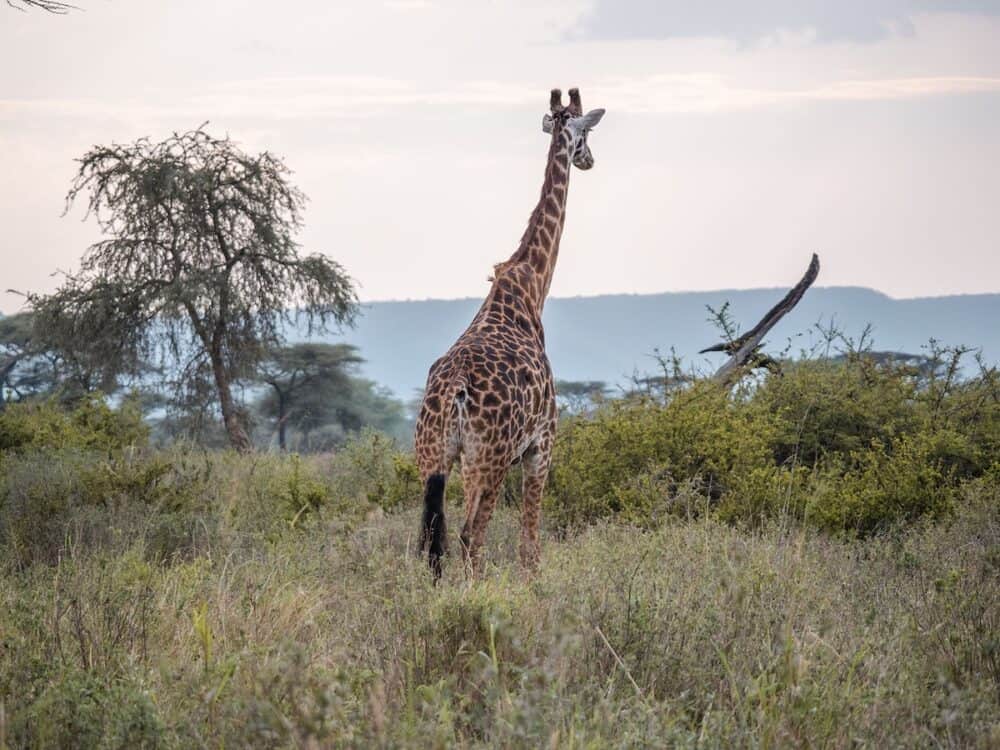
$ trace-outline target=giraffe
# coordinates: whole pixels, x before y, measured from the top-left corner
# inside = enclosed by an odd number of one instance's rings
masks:
[[[521,461],[523,469],[520,561],[528,573],[537,569],[540,557],[539,534],[541,496],[548,472],[558,416],[551,368],[547,358],[541,315],[552,279],[564,223],[570,164],[584,170],[592,168],[594,159],[587,143],[588,132],[601,121],[603,108],[584,114],[578,89],[569,90],[570,105],[563,107],[561,90],[551,91],[550,112],[543,117],[543,131],[552,135],[541,194],[516,251],[507,260],[494,265],[491,290],[470,325],[449,350],[431,366],[415,432],[416,455],[425,494],[421,538],[435,581],[440,578],[442,559],[447,550],[444,499],[445,483],[454,463],[460,456],[465,502],[465,518],[460,537],[463,559],[474,578],[480,570],[483,542],[502,481],[511,466]]]

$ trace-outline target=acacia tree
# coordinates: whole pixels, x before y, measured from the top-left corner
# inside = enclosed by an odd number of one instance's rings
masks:
[[[202,127],[154,144],[146,137],[131,144],[95,147],[85,154],[67,197],[67,211],[79,197],[86,196],[88,216],[94,215],[105,238],[86,249],[79,273],[70,276],[54,295],[30,297],[39,326],[65,340],[72,340],[111,369],[134,373],[143,360],[192,371],[202,364],[210,367],[225,428],[232,446],[243,453],[252,450],[242,412],[231,395],[234,381],[251,377],[270,349],[281,344],[286,328],[305,320],[308,332],[351,323],[358,305],[353,283],[339,264],[320,254],[303,255],[295,241],[306,196],[288,182],[289,169],[271,153],[247,154],[228,138],[211,137]]]
[[[357,367],[363,360],[354,346],[346,344],[302,343],[280,349],[261,368],[260,378],[271,386],[258,401],[257,407],[260,414],[276,421],[279,434],[279,445],[284,449],[287,445],[287,428],[295,429],[302,441],[301,446],[304,450],[329,449],[349,434],[368,426],[405,440],[409,431],[403,403],[392,396],[391,392],[358,374]],[[313,435],[319,435],[319,441],[313,441]]]
[[[259,379],[270,386],[272,390],[271,396],[262,400],[262,410],[277,421],[280,450],[287,450],[287,425],[300,401],[306,401],[301,395],[308,391],[319,391],[324,398],[348,392],[351,387],[351,369],[364,361],[358,354],[356,347],[346,344],[301,343],[275,349],[261,365]],[[299,421],[305,421],[308,409],[300,409]]]
[[[592,408],[608,396],[608,387],[605,381],[577,381],[557,380],[555,384],[556,396],[561,411],[571,414],[581,414]]]
[[[119,388],[118,373],[107,367],[104,362],[69,341],[59,342],[36,323],[34,314],[25,312],[0,319],[0,410],[6,401],[14,401],[43,396],[57,396],[62,400],[71,402],[83,394],[97,389],[109,394]]]
[[[17,374],[18,369],[32,356],[32,343],[30,317],[24,314],[7,317],[0,317],[0,411],[4,408],[8,398],[18,398],[21,394]]]

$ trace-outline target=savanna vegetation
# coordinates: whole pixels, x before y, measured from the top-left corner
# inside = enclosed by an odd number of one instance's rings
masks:
[[[874,356],[856,348],[840,356],[807,357],[731,389],[668,372],[659,385],[566,411],[548,494],[542,571],[526,582],[516,566],[517,494],[513,478],[491,533],[485,578],[471,585],[453,561],[437,588],[415,550],[421,489],[407,444],[366,428],[329,454],[237,453],[180,441],[154,446],[138,399],[24,400],[0,412],[0,747],[244,747],[404,746],[589,747],[627,746],[996,747],[1000,739],[1000,385],[995,369],[961,365],[961,352],[937,350],[918,360]]]

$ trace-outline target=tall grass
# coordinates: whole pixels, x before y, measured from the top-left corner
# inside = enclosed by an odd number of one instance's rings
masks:
[[[992,369],[966,381],[856,361],[806,363],[734,396],[704,383],[666,395],[613,404],[563,425],[547,500],[541,573],[526,580],[516,564],[518,497],[509,485],[490,531],[484,579],[468,582],[454,560],[437,588],[417,550],[420,485],[412,458],[378,433],[365,433],[333,456],[242,456],[181,445],[151,450],[139,414],[92,399],[65,413],[50,405],[21,405],[0,413],[0,748],[397,747],[1000,747],[1000,377]],[[458,481],[449,483],[451,513],[461,512]]]
[[[0,582],[0,747],[660,747],[666,745],[698,747],[996,747],[1000,741],[1000,501],[995,481],[964,484],[957,514],[944,522],[922,522],[872,538],[835,538],[798,523],[770,523],[750,532],[705,516],[669,521],[649,530],[602,522],[572,536],[546,534],[541,575],[525,581],[516,565],[517,509],[502,507],[491,527],[485,579],[471,584],[453,563],[437,588],[415,552],[416,508],[387,512],[372,500],[371,466],[362,466],[351,495],[341,479],[349,467],[331,460],[168,453],[173,470],[136,502],[114,489],[63,508],[58,533],[26,563],[17,549],[5,547]]]

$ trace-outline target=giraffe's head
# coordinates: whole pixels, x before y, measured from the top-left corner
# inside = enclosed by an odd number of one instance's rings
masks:
[[[599,123],[604,114],[605,109],[595,109],[584,114],[578,88],[569,89],[570,104],[564,108],[560,89],[552,89],[550,101],[550,112],[543,117],[543,132],[552,134],[554,138],[563,137],[564,133],[570,140],[570,157],[574,165],[580,169],[587,170],[593,166],[594,158],[587,142],[588,132]]]

